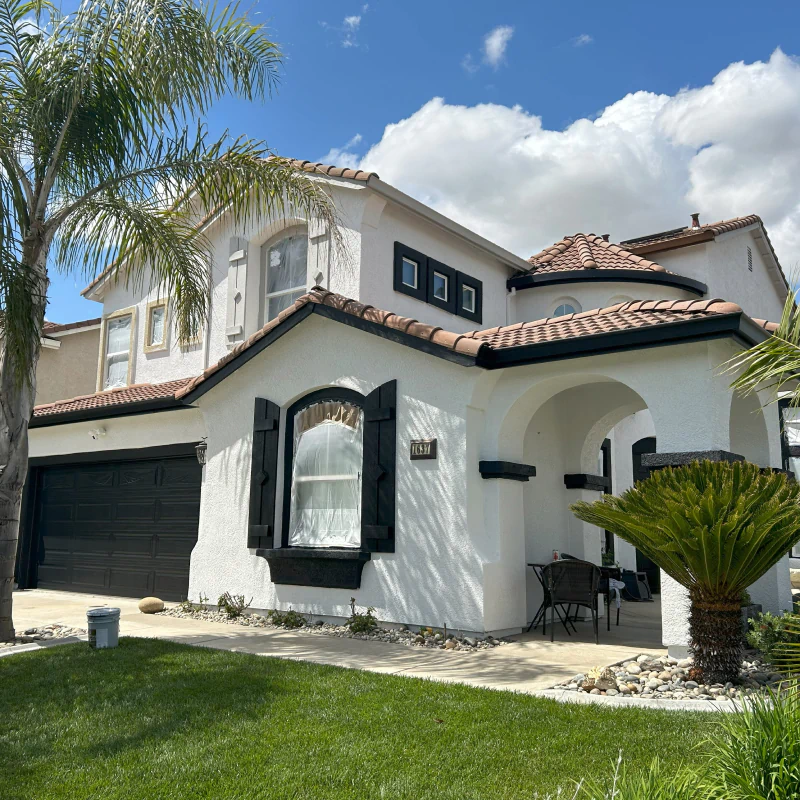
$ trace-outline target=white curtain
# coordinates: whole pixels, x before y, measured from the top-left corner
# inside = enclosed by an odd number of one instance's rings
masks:
[[[306,233],[285,237],[269,248],[267,263],[267,280],[268,318],[272,319],[304,293],[307,279],[307,261],[308,239]],[[291,289],[298,289],[295,293],[271,295]]]
[[[132,315],[127,315],[107,320],[107,344],[106,348],[107,358],[106,377],[104,389],[126,386],[127,381]]]
[[[349,404],[326,401],[304,409],[295,416],[294,456],[292,475],[289,538],[290,546],[345,547],[359,547],[361,543],[361,481],[363,438],[361,409]]]

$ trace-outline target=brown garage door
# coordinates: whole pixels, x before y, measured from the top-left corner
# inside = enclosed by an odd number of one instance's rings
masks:
[[[178,600],[187,597],[190,555],[197,538],[201,484],[201,468],[195,457],[59,466],[39,470],[36,500],[35,530],[38,537],[38,587],[139,597],[155,594],[163,599]]]

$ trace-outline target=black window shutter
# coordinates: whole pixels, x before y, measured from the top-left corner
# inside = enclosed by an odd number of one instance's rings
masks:
[[[248,536],[247,547],[252,548],[272,548],[274,544],[276,481],[277,474],[280,407],[271,401],[261,398],[255,398],[253,435]]]
[[[371,552],[395,552],[395,474],[396,452],[396,381],[392,380],[382,385],[366,396],[364,404],[363,460],[364,464],[362,479],[362,547]]]

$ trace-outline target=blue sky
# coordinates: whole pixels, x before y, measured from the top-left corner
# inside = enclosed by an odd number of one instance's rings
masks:
[[[340,159],[376,167],[383,177],[523,255],[583,225],[607,225],[618,238],[648,232],[648,225],[682,225],[684,211],[696,206],[715,215],[761,212],[784,246],[783,262],[794,262],[796,208],[792,199],[773,209],[775,192],[757,176],[770,172],[770,154],[796,149],[794,118],[783,120],[781,108],[791,106],[800,71],[791,57],[800,53],[800,3],[784,2],[759,4],[734,2],[652,3],[632,2],[488,3],[449,0],[436,2],[282,0],[252,5],[254,18],[267,24],[286,55],[279,92],[263,106],[226,98],[207,119],[211,132],[264,138],[278,153],[315,160],[341,149]],[[98,315],[101,305],[80,299],[81,280],[54,274],[47,318],[62,322]],[[719,103],[725,109],[747,105],[751,92],[781,98],[780,108],[754,109],[749,127],[732,117],[730,130],[752,130],[753,144],[724,130],[716,131],[702,111]],[[605,191],[610,173],[602,173],[586,187],[569,170],[571,147],[596,161],[612,160],[619,164],[619,183]],[[631,139],[580,140],[580,132],[609,109],[610,125],[622,114],[625,133],[643,113],[649,127],[637,127]],[[514,183],[486,188],[493,170],[505,169],[525,146],[530,152],[511,169],[529,182],[517,198]],[[494,192],[520,211],[513,231],[507,219],[490,219],[497,202],[482,206],[471,198]],[[658,115],[658,135],[669,141],[630,165],[626,154],[651,136]],[[641,198],[626,184],[663,195],[640,216]],[[419,177],[426,165],[447,162],[457,153],[459,174],[430,167],[427,180]],[[410,119],[406,139],[385,135],[386,126]],[[764,142],[758,117],[773,131],[786,131],[780,141]],[[594,199],[585,207],[574,205],[569,186],[574,177],[574,191]],[[548,225],[522,233],[526,220],[544,216]],[[735,207],[726,201],[726,179],[740,191]],[[496,132],[518,127],[518,138],[500,142]],[[664,175],[653,174],[653,161],[675,163]],[[741,154],[733,166],[722,161],[731,147]],[[557,167],[558,183],[548,184],[544,175]],[[698,90],[688,106],[679,90]],[[720,98],[722,84],[740,87],[731,94]],[[790,59],[770,61],[777,47]],[[465,165],[480,162],[486,152],[486,166],[473,170]],[[765,212],[751,206],[763,193]],[[747,70],[728,69],[735,62],[745,62]],[[636,91],[638,101],[619,102]],[[760,147],[760,161],[750,154]]]

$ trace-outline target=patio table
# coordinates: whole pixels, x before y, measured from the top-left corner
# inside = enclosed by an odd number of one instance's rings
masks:
[[[543,599],[527,630],[529,632],[538,625],[540,621],[543,621],[546,609],[547,590],[544,583],[542,572],[547,563],[528,562],[527,566],[531,567],[542,588],[543,594]],[[568,634],[571,635],[567,623],[569,620],[569,616],[563,617],[559,608],[554,608],[558,615]],[[575,629],[574,623],[572,628]]]

